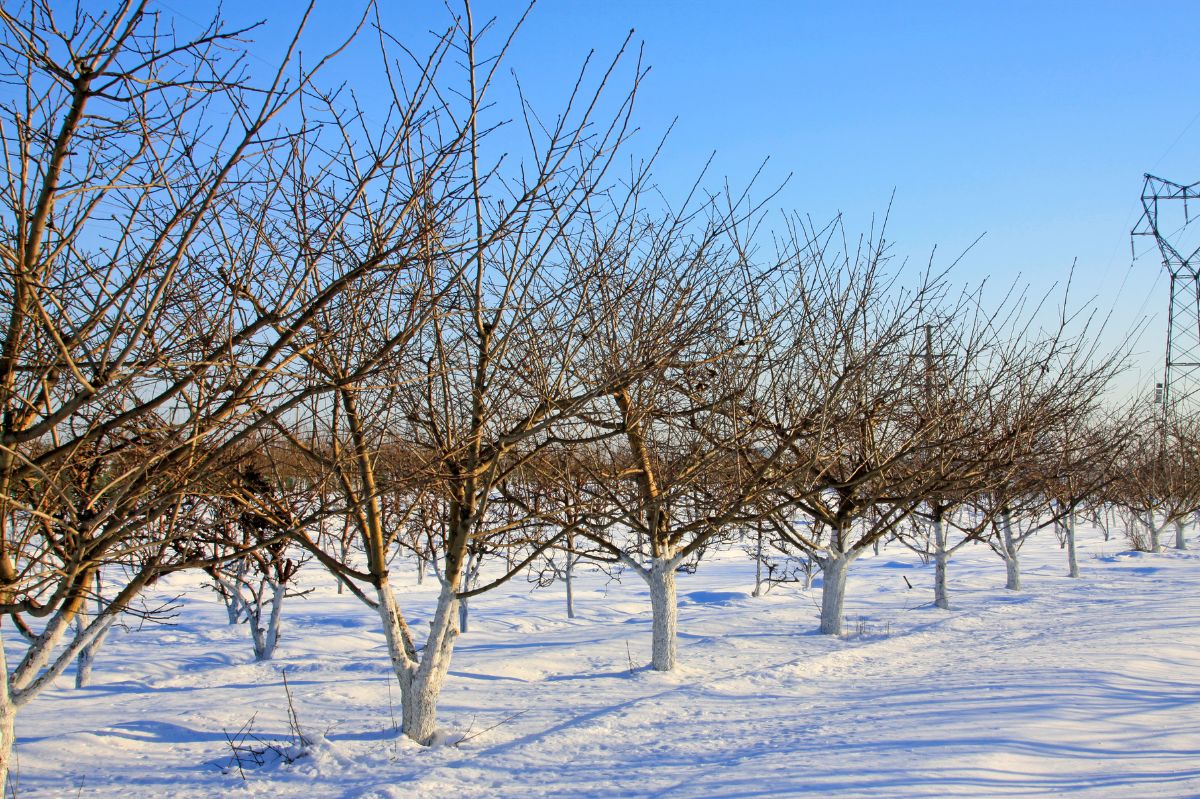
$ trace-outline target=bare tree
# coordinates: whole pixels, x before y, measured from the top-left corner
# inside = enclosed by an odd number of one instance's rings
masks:
[[[1019,550],[1035,533],[1066,521],[1098,484],[1090,467],[1093,458],[1104,451],[1104,440],[1085,431],[1100,411],[1106,390],[1124,365],[1123,352],[1099,353],[1086,317],[1081,325],[1065,311],[1065,301],[1056,326],[1042,335],[1029,334],[1022,348],[1021,362],[1029,365],[1010,380],[1010,392],[992,413],[1001,444],[993,448],[996,453],[995,466],[999,474],[991,490],[978,493],[971,505],[992,523],[988,544],[1006,563],[1006,589],[1021,590]],[[1063,496],[1064,501],[1052,502],[1055,490]]]
[[[300,519],[320,519],[320,514],[312,488],[296,474],[285,471],[277,458],[272,457],[274,448],[265,443],[244,454],[237,466],[225,473],[234,480],[232,498],[217,485],[205,495],[197,498],[197,504],[208,511],[196,523],[211,526],[208,543],[210,565],[203,568],[228,606],[231,623],[246,623],[249,629],[255,660],[271,660],[281,637],[283,604],[286,598],[309,593],[295,588],[296,578],[307,557],[286,535]],[[179,541],[178,548],[195,547],[198,541]]]
[[[311,72],[287,80],[291,53],[263,85],[254,85],[240,57],[245,30],[230,30],[217,19],[193,38],[182,38],[142,2],[119,2],[106,12],[84,3],[63,15],[42,0],[0,8],[0,140],[5,178],[0,189],[0,254],[4,327],[0,349],[0,607],[26,639],[0,686],[0,773],[7,771],[15,713],[104,632],[146,585],[164,572],[200,564],[170,545],[193,532],[175,523],[198,475],[211,472],[224,449],[253,436],[255,427],[317,391],[291,377],[296,339],[308,315],[326,306],[363,272],[321,273],[268,247],[280,191],[297,176],[295,144],[304,132],[283,130],[279,115],[308,84]],[[81,630],[73,622],[107,564],[121,564],[106,579],[103,604]],[[77,477],[91,462],[100,477],[83,496]]]
[[[347,171],[319,195],[297,191],[292,197],[301,241],[318,240],[339,219],[336,233],[313,250],[353,264],[376,259],[381,229],[404,245],[389,276],[344,296],[346,301],[311,319],[310,345],[298,352],[316,383],[328,386],[332,401],[311,404],[306,421],[278,426],[303,455],[326,471],[351,520],[363,562],[350,564],[302,532],[297,537],[351,592],[379,613],[402,695],[404,735],[424,745],[435,739],[437,702],[459,632],[461,602],[524,570],[542,545],[546,526],[541,514],[505,502],[500,487],[544,448],[576,434],[561,424],[581,406],[613,391],[639,363],[607,369],[585,362],[585,343],[609,320],[601,304],[613,286],[603,256],[626,236],[629,216],[622,203],[600,195],[608,168],[627,135],[632,90],[618,99],[615,112],[602,120],[599,99],[614,74],[615,60],[587,91],[585,67],[563,114],[548,125],[524,106],[530,159],[518,170],[488,157],[485,99],[508,45],[486,62],[476,52],[487,26],[476,28],[469,7],[413,75],[391,61],[388,74],[395,96],[391,126],[370,138],[345,136],[340,163],[370,166],[369,181]],[[416,522],[436,561],[441,590],[424,641],[410,626],[390,577],[389,561]],[[476,555],[524,548],[499,578],[471,587]],[[467,69],[460,84],[449,83],[439,71],[445,52],[457,52]],[[361,118],[337,116],[335,98],[328,98],[324,111],[342,131]]]
[[[1133,546],[1155,552],[1162,551],[1161,537],[1164,530],[1174,524],[1176,549],[1187,548],[1183,533],[1184,522],[1200,508],[1200,483],[1196,476],[1200,458],[1197,454],[1197,442],[1200,438],[1196,420],[1190,416],[1156,406],[1135,409],[1109,431],[1109,438],[1116,442],[1117,453],[1110,471],[1111,490],[1106,493],[1109,500],[1126,509],[1128,515],[1127,534]]]
[[[632,278],[625,302],[610,302],[610,322],[589,344],[597,363],[644,364],[642,372],[580,410],[578,421],[596,434],[592,456],[577,461],[589,473],[573,487],[587,518],[580,530],[611,561],[621,563],[645,581],[651,592],[653,669],[673,670],[677,659],[676,572],[715,541],[756,517],[755,498],[761,494],[776,459],[758,452],[748,458],[745,437],[752,431],[744,412],[759,385],[760,365],[770,352],[770,330],[756,321],[767,318],[757,292],[774,279],[769,271],[751,267],[746,258],[748,242],[742,234],[755,213],[735,211],[744,205],[735,198],[722,209],[715,204],[645,220],[637,240],[609,268]]]
[[[898,275],[889,269],[887,246],[881,233],[863,237],[853,246],[848,243],[840,221],[824,229],[802,228],[808,274],[790,322],[787,350],[772,364],[767,401],[759,403],[760,430],[787,452],[787,478],[773,486],[772,510],[766,517],[783,544],[814,559],[822,569],[821,633],[841,634],[847,568],[856,558],[897,529],[942,477],[927,468],[927,452],[933,445],[934,422],[926,410],[924,325],[944,290],[940,277],[925,273],[911,290],[898,285]]]

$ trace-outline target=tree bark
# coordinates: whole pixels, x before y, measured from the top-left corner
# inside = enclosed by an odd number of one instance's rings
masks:
[[[756,562],[755,585],[752,596],[757,597],[761,596],[762,586],[762,562],[763,534],[760,526],[757,532],[755,558]]]
[[[94,663],[98,652],[109,631],[109,627],[105,627],[103,631],[98,634],[90,641],[80,649],[76,662],[75,688],[80,689],[91,685]],[[77,614],[76,622],[77,628],[77,634],[82,636],[89,623],[90,619],[86,611],[81,609]]]
[[[1006,567],[1006,589],[1013,591],[1021,591],[1021,580],[1019,558],[1019,553],[1016,541],[1012,531],[1011,518],[1009,511],[1003,511],[1000,516],[1001,525],[1003,536],[1003,556]]]
[[[469,608],[467,599],[461,599],[458,604],[458,628],[460,632],[465,633],[469,631]]]
[[[568,619],[576,619],[574,604],[573,581],[574,566],[575,562],[574,557],[568,552],[566,558],[566,562],[564,576],[566,599],[566,612]]]
[[[434,742],[437,731],[437,704],[444,682],[449,670],[453,648],[459,632],[454,622],[457,614],[459,601],[456,597],[454,588],[448,583],[444,583],[441,591],[428,638],[419,663],[410,660],[411,666],[398,676],[401,688],[403,731],[406,736],[419,744],[428,746]]]
[[[1068,576],[1072,578],[1079,578],[1080,574],[1077,557],[1076,538],[1076,530],[1074,514],[1068,514],[1065,520],[1069,571]]]
[[[1146,523],[1148,528],[1150,540],[1149,543],[1151,553],[1161,553],[1163,549],[1161,542],[1161,532],[1162,528],[1156,524],[1153,512],[1147,512],[1146,517]]]
[[[15,738],[15,725],[16,707],[13,699],[6,657],[4,651],[2,634],[0,636],[0,797],[7,796],[7,780],[14,748]]]
[[[941,516],[933,518],[935,550],[934,554],[935,566],[935,607],[945,610],[950,610],[947,582],[947,573],[949,554],[946,544],[946,532]]]
[[[675,668],[677,660],[677,617],[678,613],[674,559],[662,558],[654,558],[649,573],[645,576],[650,588],[652,607],[652,668],[657,671],[670,671]]]
[[[1177,519],[1175,522],[1176,537],[1175,535],[1175,550],[1186,550],[1187,546],[1184,534],[1184,525],[1182,519]]]
[[[843,630],[843,610],[847,572],[852,556],[844,554],[836,554],[821,559],[823,584],[820,626],[820,634],[841,635]]]
[[[281,616],[283,601],[286,594],[286,586],[282,584],[273,584],[272,605],[266,629],[259,627],[261,616],[261,606],[259,610],[258,617],[251,619],[252,630],[256,630],[254,637],[255,656],[257,661],[267,661],[273,658],[279,640],[281,628]]]

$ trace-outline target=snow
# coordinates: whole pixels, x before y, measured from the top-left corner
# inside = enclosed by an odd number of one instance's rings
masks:
[[[395,735],[400,700],[376,613],[327,584],[284,607],[283,635],[275,661],[255,664],[246,627],[229,627],[221,604],[191,576],[160,583],[152,600],[181,595],[176,625],[114,631],[96,659],[93,686],[77,691],[70,671],[18,716],[17,766],[11,780],[18,797],[364,797],[832,797],[1200,797],[1200,557],[1190,552],[1130,553],[1083,526],[1078,530],[1082,579],[1066,578],[1066,557],[1049,533],[1022,549],[1023,592],[1006,591],[1004,563],[983,546],[966,547],[949,564],[951,611],[931,608],[933,570],[896,545],[850,566],[843,637],[817,635],[820,593],[782,586],[753,599],[753,567],[739,551],[724,553],[679,579],[679,667],[673,673],[650,672],[650,598],[645,582],[630,573],[620,584],[586,571],[576,576],[576,620],[566,619],[562,585],[534,591],[522,581],[472,600],[471,628],[458,645],[439,708],[437,744],[425,749]],[[228,738],[248,729],[244,743],[296,754],[280,672],[285,669],[301,728],[312,743],[300,759],[271,758],[237,771]],[[426,629],[437,586],[398,564],[397,591],[415,629]]]

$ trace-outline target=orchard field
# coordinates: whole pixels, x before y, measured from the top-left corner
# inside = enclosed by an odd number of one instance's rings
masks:
[[[1141,553],[1080,527],[1080,579],[1067,579],[1063,552],[1050,532],[1026,546],[1023,591],[1004,590],[1004,565],[985,545],[968,546],[951,562],[949,612],[932,608],[932,569],[894,542],[850,567],[844,636],[817,635],[820,578],[810,591],[784,584],[753,598],[753,565],[738,549],[709,556],[692,575],[680,575],[680,653],[674,673],[647,669],[651,609],[645,584],[626,575],[621,583],[583,571],[576,586],[576,620],[566,620],[561,585],[535,590],[517,580],[475,601],[444,690],[437,744],[424,748],[397,734],[398,694],[376,615],[321,582],[307,598],[288,600],[275,661],[255,663],[245,625],[230,626],[215,594],[190,575],[158,584],[148,602],[179,598],[175,623],[113,632],[97,658],[92,687],[76,690],[69,671],[21,716],[12,784],[19,797],[446,797],[450,796],[643,797],[771,796],[858,797],[1193,797],[1200,794],[1200,555],[1190,552]],[[409,573],[402,589],[426,598],[412,625],[422,627],[435,599],[435,579],[418,588]],[[302,732],[312,743],[301,752],[289,727],[284,671]],[[299,757],[289,764],[267,746]]]

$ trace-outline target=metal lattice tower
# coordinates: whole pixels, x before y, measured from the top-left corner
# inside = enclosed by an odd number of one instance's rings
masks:
[[[1145,211],[1131,235],[1154,237],[1170,279],[1165,368],[1161,396],[1164,409],[1184,404],[1194,405],[1200,402],[1200,224],[1191,224],[1188,201],[1200,201],[1200,183],[1181,185],[1146,173],[1141,200]]]

